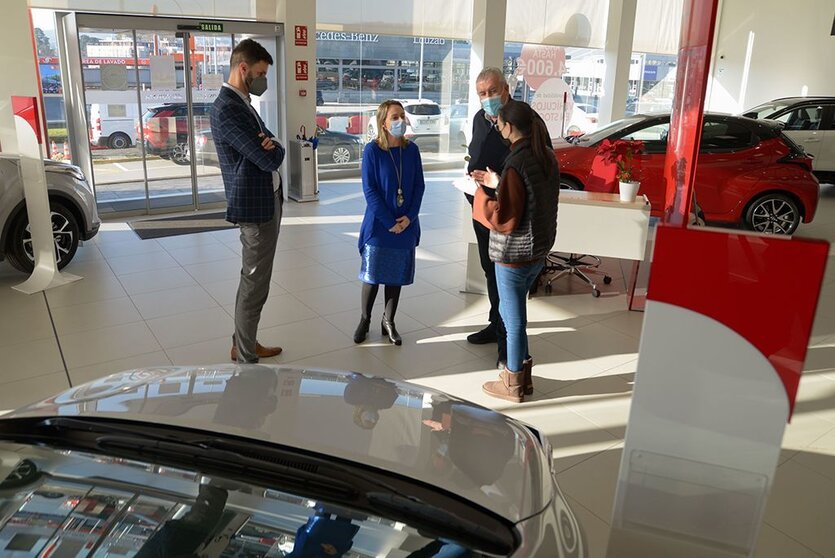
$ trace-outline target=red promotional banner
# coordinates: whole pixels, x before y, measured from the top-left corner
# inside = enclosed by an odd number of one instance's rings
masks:
[[[682,227],[687,226],[693,198],[693,188],[703,120],[703,108],[711,55],[718,0],[685,0],[682,15],[681,37],[678,55],[675,88],[664,173],[666,188],[666,199],[664,215],[665,222]]]
[[[11,96],[12,104],[13,114],[22,118],[32,127],[35,133],[38,143],[42,145],[43,141],[39,117],[39,113],[37,109],[36,97]]]
[[[302,61],[298,60],[295,63],[296,81],[308,81],[308,61]]]

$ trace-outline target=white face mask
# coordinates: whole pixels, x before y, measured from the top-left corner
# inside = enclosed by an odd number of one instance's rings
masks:
[[[401,137],[405,134],[406,128],[406,124],[404,120],[398,120],[390,122],[388,130],[391,135],[395,137]]]

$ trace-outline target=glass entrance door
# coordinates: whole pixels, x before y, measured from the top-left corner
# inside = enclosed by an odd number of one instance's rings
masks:
[[[229,74],[229,60],[233,46],[246,37],[256,38],[272,55],[275,63],[268,78],[270,89],[260,97],[252,97],[253,104],[276,135],[280,133],[277,69],[282,26],[242,22],[225,22],[215,27],[218,33],[198,32],[194,20],[77,14],[77,32],[86,121],[79,125],[88,131],[89,145],[75,149],[73,153],[89,152],[90,167],[100,213],[153,213],[223,206],[225,195],[210,127],[211,105]]]

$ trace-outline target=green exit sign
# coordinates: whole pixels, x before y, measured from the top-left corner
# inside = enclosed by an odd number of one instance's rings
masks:
[[[223,23],[207,22],[199,22],[199,30],[205,32],[214,32],[223,33]]]

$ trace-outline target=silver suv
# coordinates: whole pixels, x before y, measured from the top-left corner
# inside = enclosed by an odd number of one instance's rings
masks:
[[[44,160],[57,262],[60,270],[73,259],[81,240],[89,240],[97,233],[101,222],[97,212],[95,198],[91,188],[80,168],[63,162]],[[0,260],[6,259],[16,270],[30,273],[34,266],[34,258],[19,163],[16,159],[0,157]]]

